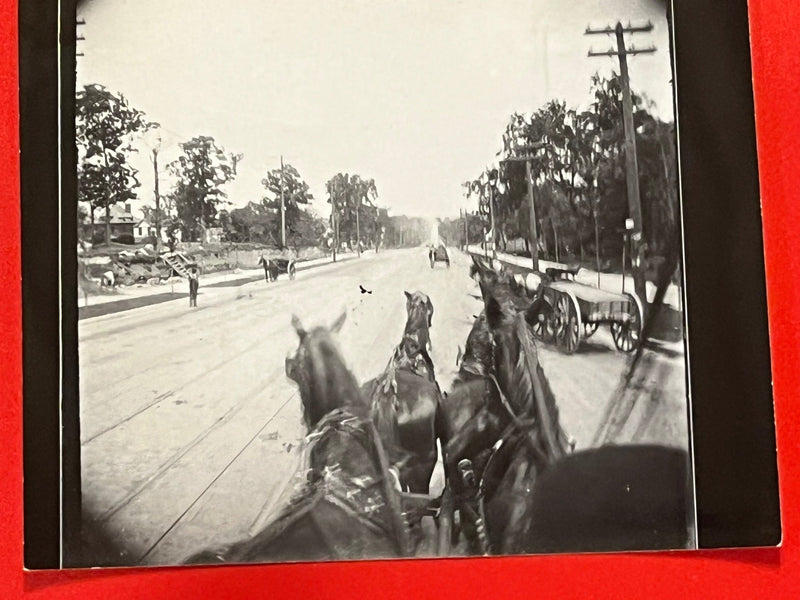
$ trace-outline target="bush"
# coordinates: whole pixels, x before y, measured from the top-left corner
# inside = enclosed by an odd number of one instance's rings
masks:
[[[130,234],[122,234],[115,237],[111,237],[111,241],[121,244],[131,245],[135,244],[134,236]]]

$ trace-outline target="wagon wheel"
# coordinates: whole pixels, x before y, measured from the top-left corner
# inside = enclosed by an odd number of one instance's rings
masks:
[[[631,298],[629,320],[625,322],[613,322],[611,325],[611,331],[614,342],[617,349],[624,352],[631,352],[635,350],[639,344],[642,327],[643,315],[643,309],[640,299],[634,294],[629,293],[625,294]]]
[[[433,269],[435,264],[435,256],[432,254],[429,255],[430,265],[431,269]]]
[[[555,328],[555,340],[557,345],[560,349],[568,354],[572,354],[579,346],[581,339],[582,327],[580,310],[576,298],[569,292],[562,292],[558,297],[554,310],[553,317]]]
[[[545,301],[543,308],[537,316],[537,320],[533,326],[532,330],[534,337],[545,342],[552,342],[554,338],[556,329],[554,318],[554,310],[549,302]]]
[[[288,275],[290,280],[294,280],[296,275],[296,267],[294,263],[293,262],[289,264],[288,271]]]
[[[584,330],[584,338],[587,339],[593,335],[597,331],[599,324],[595,322],[587,322],[583,324]]]

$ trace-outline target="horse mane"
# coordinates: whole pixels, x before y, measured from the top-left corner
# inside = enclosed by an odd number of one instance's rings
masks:
[[[525,401],[525,413],[537,419],[545,446],[546,454],[552,459],[558,458],[566,454],[565,437],[559,423],[559,412],[554,395],[538,359],[538,354],[523,312],[515,318],[515,332],[520,342],[519,358],[516,362],[512,379],[514,383],[511,404],[519,406]]]
[[[536,446],[543,446],[544,457],[551,461],[564,455],[568,445],[567,439],[559,423],[558,409],[554,395],[538,359],[538,354],[528,322],[527,310],[517,311],[513,304],[504,304],[496,298],[496,286],[481,285],[481,289],[486,303],[486,318],[490,328],[493,320],[495,329],[505,331],[507,335],[513,336],[518,341],[518,354],[508,378],[508,397],[495,378],[498,391],[516,423],[531,421],[540,441]],[[496,365],[491,360],[491,371],[496,370]]]

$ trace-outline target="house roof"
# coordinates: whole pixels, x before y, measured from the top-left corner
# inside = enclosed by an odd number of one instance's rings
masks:
[[[128,223],[132,224],[136,222],[136,220],[130,212],[127,206],[112,205],[110,208],[110,224],[119,224]],[[98,217],[97,222],[105,222],[106,219],[105,210]]]

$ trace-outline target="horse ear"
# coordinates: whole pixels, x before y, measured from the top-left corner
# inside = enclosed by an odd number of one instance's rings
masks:
[[[344,324],[347,314],[346,308],[342,313],[331,326],[331,331],[338,334]]]
[[[429,297],[426,296],[426,307],[428,314],[428,327],[432,327],[432,316],[434,312],[433,304],[432,303]]]
[[[297,334],[300,338],[302,340],[306,337],[307,333],[298,317],[296,315],[292,315],[292,319],[291,322]]]
[[[456,361],[456,366],[460,365],[461,361],[463,357],[463,352],[462,348],[459,344],[458,347],[458,351]]]
[[[405,296],[406,296],[409,301],[411,300],[413,296],[410,292],[406,291],[404,291]]]

